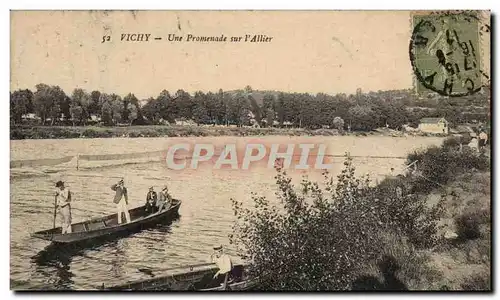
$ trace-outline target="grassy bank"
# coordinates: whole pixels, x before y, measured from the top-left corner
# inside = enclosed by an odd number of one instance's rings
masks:
[[[262,279],[261,288],[270,290],[491,290],[490,254],[491,250],[491,181],[489,157],[465,147],[460,149],[446,142],[442,147],[431,147],[408,155],[408,164],[418,159],[418,169],[401,176],[388,178],[372,188],[369,178],[356,177],[352,159],[347,158],[336,183],[326,172],[324,187],[305,178],[297,189],[286,172],[279,170],[276,177],[278,204],[272,204],[267,199],[256,194],[252,194],[253,204],[249,207],[233,199],[233,209],[237,218],[230,240],[239,250],[244,258],[251,259],[247,272]]]
[[[196,137],[203,136],[267,136],[271,135],[292,136],[330,136],[343,135],[347,134],[334,129],[318,129],[314,130],[310,129],[294,128],[263,128],[241,127],[213,126],[191,126],[171,125],[167,126],[157,125],[152,126],[107,127],[87,126],[36,126],[32,127],[24,126],[11,126],[10,135],[11,140],[28,139],[57,139],[80,138],[93,138],[134,137],[188,137],[192,136]],[[395,136],[402,136],[404,133],[390,130],[380,130],[369,132],[355,132],[349,133],[349,135],[362,136],[372,135]]]

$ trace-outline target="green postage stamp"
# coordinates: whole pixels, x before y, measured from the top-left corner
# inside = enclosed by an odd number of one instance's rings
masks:
[[[489,79],[489,75],[484,70],[484,60],[482,60],[482,53],[484,36],[489,37],[490,26],[482,21],[477,12],[461,12],[457,13],[449,12],[436,12],[425,14],[416,14],[412,16],[413,28],[412,37],[410,43],[410,58],[416,78],[415,85],[418,93],[434,92],[443,96],[458,97],[478,92]]]

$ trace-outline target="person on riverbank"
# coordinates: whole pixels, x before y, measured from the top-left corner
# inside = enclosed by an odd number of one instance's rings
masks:
[[[220,274],[225,276],[223,286],[224,291],[226,289],[230,273],[232,270],[233,264],[230,256],[224,252],[222,245],[219,246],[215,247],[214,246],[214,251],[211,256],[211,258],[212,262],[216,264],[216,265],[219,269],[213,278],[217,278]]]
[[[114,198],[114,202],[117,206],[118,225],[122,223],[122,211],[125,215],[126,221],[128,224],[130,221],[130,216],[127,205],[128,205],[128,193],[127,189],[124,185],[124,181],[122,178],[118,183],[112,186],[111,189],[116,192]]]
[[[62,228],[62,234],[71,233],[72,231],[71,225],[72,219],[70,201],[71,203],[71,193],[69,188],[65,187],[63,180],[56,183],[56,207],[58,208],[63,220],[61,228]]]
[[[478,149],[480,151],[482,151],[486,145],[486,144],[488,140],[488,136],[486,132],[483,128],[480,128],[479,132]]]
[[[157,210],[157,194],[154,190],[154,187],[150,186],[149,191],[147,194],[146,199],[145,209],[146,213],[151,214],[156,212]]]
[[[171,207],[172,203],[172,198],[168,192],[168,186],[165,185],[161,191],[160,192],[159,199],[157,203],[158,211],[159,212],[162,210],[167,210]]]

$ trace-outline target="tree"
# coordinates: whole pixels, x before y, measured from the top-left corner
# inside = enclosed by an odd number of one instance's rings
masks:
[[[10,94],[10,115],[14,122],[15,123],[21,123],[22,119],[22,116],[28,113],[33,111],[33,93],[28,89],[23,90],[17,90]]]
[[[103,125],[109,126],[113,125],[113,121],[112,114],[113,116],[112,100],[110,95],[101,92],[100,96],[99,101],[101,109],[100,116],[101,114],[101,121],[105,124]]]
[[[367,131],[377,128],[376,116],[370,106],[363,106],[357,105],[350,108],[348,112],[349,114],[349,119],[351,122],[352,129],[356,130]]]
[[[193,121],[197,123],[198,125],[201,124],[205,124],[209,122],[210,120],[207,107],[207,99],[206,95],[202,92],[196,92],[194,96],[193,103],[194,101],[194,106],[192,114]]]
[[[144,115],[144,116],[150,123],[154,124],[158,124],[160,119],[161,119],[160,108],[160,103],[158,100],[151,97],[151,98],[147,99],[146,104],[142,107],[142,111]]]
[[[187,120],[192,119],[192,115],[194,106],[194,103],[190,94],[181,89],[176,92],[174,101],[172,101],[173,107],[172,107],[174,118],[181,118]]]
[[[139,111],[136,104],[130,104],[128,110],[129,108],[128,116],[128,120],[131,126],[136,119],[137,121],[138,115],[138,111]]]
[[[274,112],[275,103],[273,95],[269,94],[265,94],[263,98],[263,105],[262,110],[265,115],[266,120],[266,124],[268,127],[272,127],[274,122],[275,116],[275,110]]]
[[[127,120],[131,125],[133,121],[134,121],[139,118],[140,111],[139,102],[139,101],[135,95],[131,93],[128,94],[128,95],[123,98],[123,106],[124,106],[122,114],[122,118],[123,120]],[[134,114],[133,116],[128,115],[131,113],[135,113]]]
[[[280,93],[278,96],[278,101],[277,99],[276,105],[274,110],[276,111],[278,120],[280,127],[282,127],[285,120],[285,113],[284,109],[285,103],[285,97],[284,93]]]
[[[114,125],[118,124],[119,123],[123,120],[123,113],[124,107],[122,98],[118,95],[114,94],[111,94],[111,109],[112,115],[111,117]]]
[[[70,112],[73,125],[74,127],[76,122],[80,123],[83,118],[84,113],[82,107],[80,106],[75,106],[77,105],[70,107]]]
[[[430,241],[436,231],[439,212],[427,218],[429,211],[418,205],[399,207],[404,200],[393,201],[396,196],[391,188],[383,194],[375,187],[370,187],[369,178],[357,177],[350,157],[344,161],[344,168],[337,177],[336,183],[328,173],[324,173],[324,188],[320,188],[319,184],[304,178],[297,189],[292,183],[292,179],[278,168],[276,179],[278,201],[271,201],[252,192],[253,205],[248,208],[241,202],[231,199],[236,220],[229,238],[231,243],[236,246],[238,253],[249,263],[245,269],[250,277],[258,278],[259,290],[293,290],[297,291],[330,290],[350,290],[354,282],[370,266],[388,254],[392,255],[395,243],[406,251],[401,251],[396,258],[390,257],[394,262],[401,261],[415,263],[409,267],[413,271],[424,264],[426,256],[416,253],[414,245],[409,243],[405,234],[406,224],[411,224],[415,234],[419,234]]]
[[[96,115],[100,117],[101,113],[100,98],[101,94],[99,91],[95,90],[93,91],[92,91],[90,95],[91,99],[91,104],[89,108],[89,117],[92,115]]]
[[[255,121],[256,121],[259,126],[262,126],[262,123],[263,113],[261,109],[257,103],[254,97],[250,94],[248,95],[247,95],[250,105],[250,109],[254,116]]]
[[[37,84],[36,87],[36,92],[34,93],[33,100],[35,113],[41,118],[43,124],[45,125],[47,118],[51,117],[51,125],[53,125],[55,121],[61,117],[61,105],[65,103],[67,98],[64,92],[60,87],[56,86],[51,86],[44,84]]]
[[[344,125],[344,120],[338,116],[333,119],[333,127],[336,129],[340,131],[343,131]]]
[[[76,121],[79,124],[85,124],[87,119],[89,119],[90,115],[90,110],[92,103],[91,95],[90,95],[84,90],[79,88],[75,88],[73,92],[71,97],[70,110],[70,114],[74,126]]]

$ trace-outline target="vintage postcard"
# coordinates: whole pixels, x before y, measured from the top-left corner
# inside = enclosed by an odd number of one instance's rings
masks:
[[[10,146],[10,285],[12,290],[217,291],[491,291],[491,160],[490,11],[27,11],[11,11]]]

